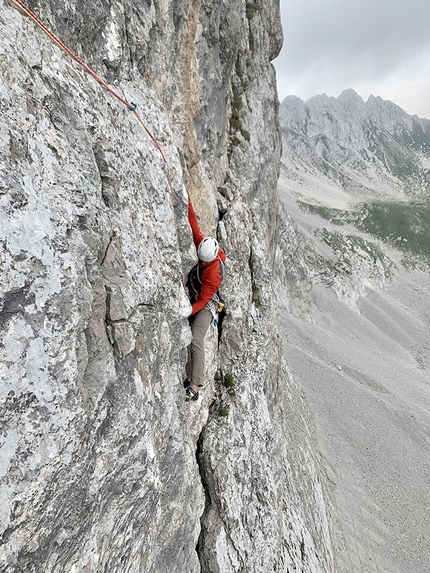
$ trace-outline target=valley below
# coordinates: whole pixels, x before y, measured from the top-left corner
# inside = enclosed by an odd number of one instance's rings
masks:
[[[381,178],[380,195],[375,181],[363,185],[363,176],[350,169],[351,181],[360,181],[360,191],[339,183],[339,179],[318,171],[310,157],[302,153],[300,165],[294,157],[294,137],[287,137],[283,123],[284,147],[283,170],[279,184],[279,195],[289,219],[290,233],[296,235],[297,249],[288,266],[296,285],[293,300],[280,305],[279,324],[285,358],[294,378],[302,385],[315,419],[318,441],[332,505],[333,540],[339,573],[428,573],[430,554],[430,282],[427,243],[429,231],[424,221],[428,203],[424,195],[420,207],[411,207],[411,198],[403,191],[400,178],[391,191]],[[386,228],[391,225],[394,230],[391,236],[378,221],[379,212],[369,210],[361,217],[356,216],[366,202],[381,201],[381,195],[394,208],[381,218]],[[329,142],[326,147],[325,162],[335,165]],[[409,235],[393,219],[393,212],[399,212]],[[408,219],[408,208],[415,209],[414,226]],[[309,126],[313,120],[312,111],[307,110]],[[316,139],[308,138],[308,149],[312,148]],[[386,182],[394,171],[387,168]],[[332,104],[336,116],[336,99]]]

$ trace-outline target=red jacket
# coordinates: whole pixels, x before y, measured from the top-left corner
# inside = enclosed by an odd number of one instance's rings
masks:
[[[220,261],[226,261],[226,256],[220,247],[216,258],[209,263],[204,263],[199,260],[199,266],[204,268],[201,288],[198,300],[192,306],[192,316],[204,308],[211,300],[218,289],[222,282],[222,278],[220,270]],[[188,218],[192,231],[194,244],[197,250],[200,243],[205,237],[199,227],[193,205],[189,201],[188,208]]]

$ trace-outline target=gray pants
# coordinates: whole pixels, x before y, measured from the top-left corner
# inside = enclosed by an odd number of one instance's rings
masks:
[[[186,367],[186,372],[187,376],[195,385],[202,386],[204,377],[205,363],[204,338],[209,326],[213,319],[212,315],[205,307],[195,315],[191,316],[189,320],[192,332],[192,341],[188,348],[188,361]]]

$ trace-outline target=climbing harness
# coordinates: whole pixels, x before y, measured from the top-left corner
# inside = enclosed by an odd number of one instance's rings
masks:
[[[211,313],[213,321],[213,327],[217,327],[219,320],[219,314],[223,312],[225,308],[225,303],[220,297],[218,291],[217,292],[212,299],[205,308]]]
[[[172,192],[172,187],[170,175],[170,169],[164,153],[160,145],[154,136],[144,123],[141,117],[137,111],[137,104],[128,101],[112,88],[97,74],[64,44],[21,0],[9,0],[13,5],[24,12],[28,16],[64,51],[91,75],[97,82],[130,110],[132,111],[160,153],[167,169],[167,177],[169,188]]]
[[[206,267],[201,267],[198,262],[191,270],[188,275],[188,279],[185,286],[187,294],[192,304],[198,301],[203,279],[203,275]],[[218,289],[205,308],[211,313],[213,320],[213,325],[216,327],[218,323],[218,315],[225,309],[225,304],[220,295]],[[223,265],[220,259],[220,272],[222,278],[223,276]]]

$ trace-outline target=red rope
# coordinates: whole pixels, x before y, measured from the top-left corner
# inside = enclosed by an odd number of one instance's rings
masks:
[[[103,87],[113,95],[117,99],[126,106],[129,110],[133,112],[160,153],[166,166],[168,183],[170,190],[172,189],[170,174],[170,169],[164,153],[161,147],[154,136],[144,123],[142,119],[136,110],[136,105],[131,102],[129,102],[113,89],[97,74],[84,62],[65,45],[28,7],[20,0],[9,0],[19,8],[35,22],[51,39],[73,59]]]
[[[176,234],[176,238],[178,249],[180,248],[179,241],[178,231],[174,206],[173,190],[171,182],[170,169],[165,155],[160,145],[154,136],[144,123],[136,108],[135,104],[126,100],[112,88],[97,74],[64,44],[22,1],[20,0],[9,0],[20,9],[36,23],[53,41],[92,76],[97,82],[130,110],[136,117],[161,155],[167,170],[167,178],[170,191],[170,198],[172,206]],[[181,277],[183,287],[187,293],[183,277]]]

